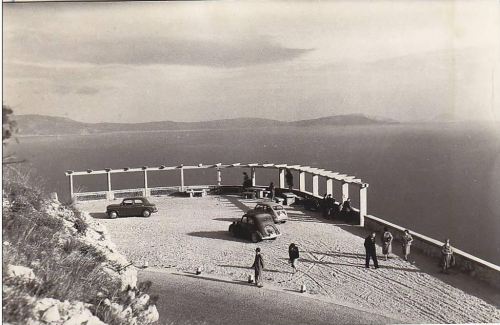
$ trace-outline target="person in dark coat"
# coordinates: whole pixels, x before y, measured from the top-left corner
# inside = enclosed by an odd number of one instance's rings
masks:
[[[331,194],[328,194],[326,201],[327,211],[327,217],[332,218],[334,217],[334,214],[335,200],[332,196]]]
[[[260,248],[256,248],[256,252],[254,262],[252,266],[253,269],[254,267],[255,275],[255,283],[258,287],[262,287],[261,277],[263,272],[264,266],[263,258],[260,252]]]
[[[243,182],[243,190],[245,191],[247,188],[252,186],[252,182],[247,173],[245,172],[243,172],[244,179]]]
[[[268,188],[269,192],[270,192],[269,196],[273,202],[275,198],[275,187],[273,182],[271,182]]]
[[[369,269],[369,264],[370,258],[374,260],[373,261],[375,268],[378,268],[378,263],[377,259],[375,241],[376,233],[372,232],[369,236],[365,238],[364,247],[365,247],[366,255],[365,267]]]
[[[286,173],[285,176],[286,182],[288,186],[289,190],[292,190],[294,185],[293,179],[293,175],[291,171],[288,169],[286,169]]]
[[[297,246],[293,243],[291,243],[289,247],[289,257],[290,263],[294,271],[294,274],[297,270],[298,261],[299,255],[299,250]]]

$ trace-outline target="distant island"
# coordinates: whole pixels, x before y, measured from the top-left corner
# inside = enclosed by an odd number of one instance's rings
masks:
[[[389,119],[370,117],[360,114],[348,114],[288,122],[262,118],[241,118],[216,120],[195,122],[183,122],[167,121],[136,123],[87,123],[75,121],[68,118],[39,115],[19,115],[15,116],[20,136],[27,135],[38,135],[93,134],[115,132],[159,131],[182,130],[223,129],[237,129],[267,127],[304,127],[327,126],[365,125],[388,124],[394,124],[399,122]]]

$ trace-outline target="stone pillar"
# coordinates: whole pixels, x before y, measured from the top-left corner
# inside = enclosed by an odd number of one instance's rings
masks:
[[[184,190],[185,185],[184,184],[184,169],[182,166],[180,169],[181,185],[181,192],[185,191]]]
[[[285,169],[279,169],[279,188],[285,188]]]
[[[312,191],[313,195],[318,195],[319,191],[319,186],[318,179],[319,181],[319,176],[315,174],[313,174],[312,177]]]
[[[221,169],[219,168],[217,168],[217,186],[221,186],[222,182],[221,175]]]
[[[111,179],[111,173],[109,172],[107,172],[107,186],[108,184],[107,192],[106,196],[107,200],[113,200],[114,198],[114,193],[112,192]]]
[[[299,191],[304,192],[305,192],[306,187],[305,176],[305,172],[301,171],[299,173]]]
[[[71,200],[76,202],[77,199],[75,195],[74,196],[73,181],[73,176],[71,173],[69,176],[69,182],[70,196]]]
[[[349,196],[349,184],[346,182],[342,182],[342,204],[345,200],[346,201]]]
[[[255,186],[256,184],[256,174],[255,169],[253,166],[251,169],[251,182],[252,186]]]
[[[360,226],[364,227],[364,219],[367,214],[367,191],[368,185],[369,184],[365,183],[360,186],[359,192],[360,206],[359,210],[360,218]]]
[[[332,195],[333,197],[333,179],[329,178],[327,178],[326,183],[326,193]]]
[[[144,170],[144,196],[148,197],[149,195],[150,197],[150,189],[148,187],[148,181],[147,170]]]

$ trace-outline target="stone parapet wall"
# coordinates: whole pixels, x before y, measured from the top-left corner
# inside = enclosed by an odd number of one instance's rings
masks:
[[[455,269],[486,282],[495,287],[500,289],[500,267],[492,263],[485,261],[460,250],[454,247]],[[438,267],[441,255],[441,247],[444,243],[413,231],[409,229],[413,239],[412,248],[417,250],[428,256],[436,257],[436,268]],[[405,228],[376,217],[369,215],[365,217],[365,228],[377,232],[382,232],[386,226],[393,235],[396,242],[395,249],[399,248]]]

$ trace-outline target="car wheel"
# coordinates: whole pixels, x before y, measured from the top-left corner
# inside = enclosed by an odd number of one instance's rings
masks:
[[[151,213],[149,210],[145,209],[144,211],[143,209],[142,216],[144,217],[148,217],[152,214]]]
[[[260,239],[257,233],[252,233],[251,238],[252,242],[255,243],[259,242]]]
[[[108,214],[108,215],[110,219],[114,219],[118,217],[118,215],[116,211],[110,211]]]

